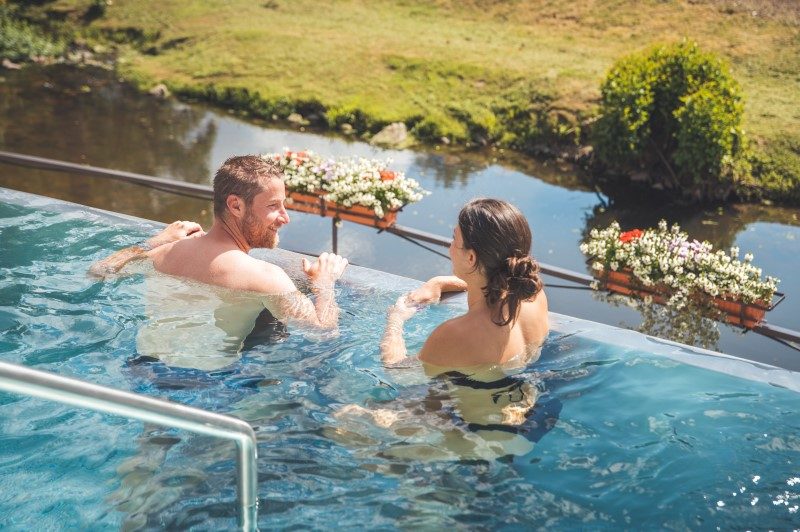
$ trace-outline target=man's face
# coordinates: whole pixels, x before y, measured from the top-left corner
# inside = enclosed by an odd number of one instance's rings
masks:
[[[275,248],[279,242],[278,230],[290,221],[284,205],[285,199],[285,185],[280,179],[269,179],[261,192],[254,197],[250,205],[246,207],[245,215],[242,220],[242,232],[248,245],[252,248]]]

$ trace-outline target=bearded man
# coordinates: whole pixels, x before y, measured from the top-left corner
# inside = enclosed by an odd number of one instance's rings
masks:
[[[176,221],[143,245],[124,249],[93,265],[89,273],[102,276],[117,272],[130,263],[151,263],[155,272],[167,275],[148,280],[148,316],[159,316],[140,331],[137,343],[141,354],[153,356],[173,365],[210,369],[231,363],[214,356],[210,349],[237,355],[243,341],[265,308],[280,320],[293,320],[320,329],[336,329],[339,310],[334,298],[334,285],[346,268],[347,260],[337,255],[324,253],[313,264],[303,257],[302,268],[309,280],[314,301],[299,292],[294,283],[281,267],[252,257],[247,253],[254,248],[275,248],[279,242],[278,230],[290,220],[284,204],[286,199],[282,170],[273,162],[254,155],[231,157],[218,169],[214,179],[214,223],[207,233],[194,222]],[[204,320],[213,319],[219,341],[209,341],[209,331],[200,331],[198,325]],[[197,284],[175,283],[182,278],[208,285],[206,290],[200,290]],[[187,341],[197,351],[203,351],[199,355],[189,352]],[[198,299],[206,301],[201,305],[197,304]]]

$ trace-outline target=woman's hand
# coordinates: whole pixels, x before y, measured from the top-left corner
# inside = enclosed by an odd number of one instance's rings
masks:
[[[402,295],[397,300],[388,310],[386,329],[380,345],[382,361],[384,365],[390,365],[395,364],[405,359],[407,355],[405,343],[403,336],[403,324],[417,312],[418,308],[409,302],[406,295]]]
[[[408,300],[408,295],[401,295],[396,301],[394,305],[390,307],[388,313],[390,317],[403,322],[411,318],[420,308]]]
[[[409,303],[420,305],[434,304],[440,301],[442,291],[439,283],[435,282],[434,278],[422,284],[419,288],[418,288],[407,294],[406,297]]]
[[[415,290],[408,294],[408,300],[412,303],[418,305],[422,305],[438,303],[443,292],[465,291],[467,288],[466,282],[459,278],[454,276],[438,276],[432,278]]]

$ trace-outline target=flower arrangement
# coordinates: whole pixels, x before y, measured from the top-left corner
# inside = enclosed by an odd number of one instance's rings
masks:
[[[748,253],[739,261],[739,248],[733,247],[727,252],[720,250],[715,251],[710,243],[693,240],[675,224],[668,228],[667,221],[661,220],[657,229],[622,231],[618,222],[613,222],[606,230],[591,229],[589,240],[581,244],[580,249],[592,262],[591,267],[596,277],[601,277],[609,272],[627,271],[644,287],[650,287],[652,291],[670,294],[666,303],[678,309],[684,308],[691,295],[703,294],[719,300],[734,301],[768,307],[777,289],[778,279],[768,276],[762,280],[762,270],[752,264],[753,255]]]
[[[326,159],[310,151],[292,152],[287,149],[282,153],[264,156],[277,161],[283,170],[287,191],[320,196],[325,200],[344,207],[350,207],[358,205],[371,209],[379,219],[392,211],[396,211],[406,205],[420,200],[430,192],[423,190],[416,180],[405,177],[403,173],[392,171],[386,167],[392,162],[358,158]]]

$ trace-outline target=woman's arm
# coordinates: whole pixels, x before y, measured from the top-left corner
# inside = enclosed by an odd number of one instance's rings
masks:
[[[409,305],[406,295],[399,297],[393,306],[389,308],[386,327],[383,338],[380,345],[382,361],[384,365],[392,365],[401,361],[407,357],[407,353],[406,346],[403,335],[403,326],[405,322],[416,313],[417,309],[414,305]]]
[[[467,288],[466,282],[455,276],[438,276],[432,278],[410,293],[407,298],[409,301],[420,305],[425,304],[438,303],[443,292],[465,291]]]
[[[399,298],[395,304],[388,311],[386,328],[380,346],[383,365],[392,365],[404,360],[408,356],[403,334],[403,325],[418,309],[418,305],[436,303],[440,300],[442,292],[463,291],[467,288],[466,282],[455,276],[438,276],[432,278],[413,291]],[[427,347],[436,331],[426,343]]]

